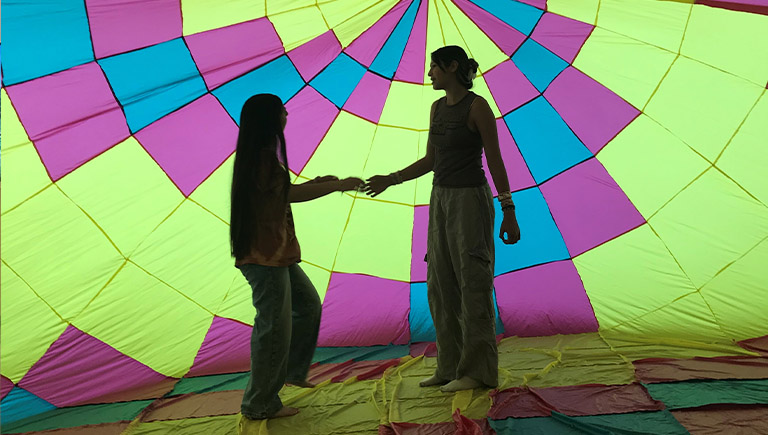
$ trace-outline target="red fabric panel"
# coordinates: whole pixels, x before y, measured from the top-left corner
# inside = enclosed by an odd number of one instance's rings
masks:
[[[623,385],[610,385],[592,384],[544,388],[517,387],[501,391],[494,391],[490,393],[493,400],[493,405],[488,414],[491,419],[504,419],[510,417],[522,418],[527,417],[550,416],[553,411],[572,416],[624,413],[639,411],[653,411],[665,409],[663,403],[652,399],[645,388],[638,383]]]
[[[173,420],[198,417],[206,417],[224,415],[230,415],[239,413],[243,396],[243,390],[232,390],[230,391],[220,391],[205,393],[192,393],[169,398],[160,399],[151,404],[142,412],[141,421],[146,422],[165,420]]]
[[[723,405],[719,404],[687,409],[671,411],[673,415],[690,433],[698,435],[741,434],[768,434],[768,405]]]
[[[682,381],[696,379],[761,379],[768,378],[768,358],[764,357],[740,356],[725,356],[712,358],[696,357],[689,359],[651,358],[634,361],[636,379],[644,383],[652,383]]]
[[[121,435],[131,422],[125,421],[123,422],[107,423],[103,424],[91,425],[60,429],[49,430],[43,431],[27,432],[26,435],[110,435]]]
[[[749,12],[759,14],[768,15],[768,2],[764,0],[697,0],[696,3],[714,7],[727,9],[737,11]]]
[[[417,343],[411,344],[410,349],[410,355],[415,358],[419,356],[432,357],[437,357],[437,351],[435,342],[421,342]]]
[[[768,335],[740,341],[736,344],[748,350],[762,354],[768,356]]]
[[[307,381],[314,383],[320,383],[329,379],[333,382],[342,382],[355,376],[360,380],[379,378],[387,368],[398,365],[400,361],[399,359],[392,359],[388,360],[357,361],[351,360],[343,363],[321,364],[316,363],[311,366]]]

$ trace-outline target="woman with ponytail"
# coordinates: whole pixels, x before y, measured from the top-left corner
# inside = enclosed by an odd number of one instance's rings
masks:
[[[241,406],[240,434],[249,432],[248,426],[258,425],[253,420],[289,416],[298,413],[298,408],[284,407],[277,393],[285,383],[306,387],[314,387],[306,379],[316,346],[320,320],[321,304],[316,290],[298,264],[301,260],[300,246],[296,237],[290,203],[315,199],[336,191],[356,190],[364,182],[358,178],[339,179],[333,176],[320,177],[302,184],[291,185],[283,130],[289,115],[278,96],[268,94],[258,94],[249,98],[242,107],[233,172],[231,191],[230,239],[231,253],[238,267],[252,288],[252,301],[257,311],[251,337],[251,372]]]
[[[448,392],[482,387],[493,388],[498,385],[498,356],[495,338],[495,313],[493,301],[494,255],[493,229],[495,212],[492,195],[482,166],[482,153],[485,152],[489,170],[497,190],[503,218],[499,236],[506,245],[516,243],[521,237],[510,192],[507,174],[500,153],[495,119],[487,100],[470,91],[479,65],[459,46],[446,46],[432,52],[429,74],[434,89],[445,91],[445,96],[434,102],[431,108],[429,137],[425,156],[406,168],[388,175],[373,176],[366,184],[366,192],[375,197],[390,186],[420,177],[430,171],[434,171],[433,187],[430,200],[427,252],[427,293],[437,339],[437,368],[434,375],[419,384],[424,387],[441,385],[441,391]]]

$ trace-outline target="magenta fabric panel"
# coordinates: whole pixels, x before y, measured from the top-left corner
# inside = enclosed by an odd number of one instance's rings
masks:
[[[342,49],[340,44],[333,31],[329,30],[306,43],[290,51],[288,56],[304,80],[308,82],[330,63],[340,54]]]
[[[11,390],[14,386],[14,383],[9,379],[4,376],[3,375],[0,379],[0,400],[2,400]]]
[[[540,93],[529,81],[526,77],[511,60],[507,60],[498,65],[484,75],[490,91],[502,115],[506,114],[537,97]]]
[[[695,3],[704,5],[732,10],[768,15],[768,0],[696,0]]]
[[[333,273],[329,285],[323,304],[318,346],[365,346],[395,344],[406,344],[410,341],[409,323],[408,319],[410,306],[410,283],[396,281],[370,276],[353,274]]]
[[[427,252],[427,236],[429,217],[429,206],[417,206],[414,210],[414,217],[411,261],[411,282],[425,282],[427,274],[427,264],[424,259]]]
[[[113,94],[104,74],[96,62],[91,62],[65,71],[5,88],[30,138],[34,143],[51,178],[55,181],[130,136],[125,117]]]
[[[490,393],[493,404],[487,415],[492,419],[497,420],[511,417],[518,418],[541,417],[551,416],[552,410],[570,416],[579,416],[613,414],[646,411],[657,411],[665,409],[664,404],[653,399],[642,385],[635,383],[623,385],[608,385],[592,384],[542,388],[518,387],[500,391],[494,391]]]
[[[554,220],[562,235],[570,254],[574,257],[643,224],[646,221],[597,159],[591,158],[543,183],[540,189],[547,202]]]
[[[551,13],[545,13],[540,19],[530,37],[569,63],[573,61],[594,27],[589,24]]]
[[[214,317],[213,321],[190,370],[184,377],[191,377],[215,374],[243,372],[248,371],[250,367],[250,340],[252,327],[230,319],[218,317]]]
[[[504,120],[500,118],[496,120],[496,125],[498,134],[500,150],[509,181],[510,191],[516,191],[531,187],[536,184]],[[494,196],[498,196],[498,193],[487,164],[484,152],[482,157],[487,179]]]
[[[553,81],[544,93],[545,97],[592,153],[596,154],[625,127],[639,115],[639,111],[612,91],[573,67],[568,67]]]
[[[395,80],[420,84],[424,84],[424,71],[426,59],[426,42],[427,20],[427,13],[428,1],[425,0],[420,4],[409,39],[404,50],[400,63],[394,77]]]
[[[332,103],[310,86],[306,86],[285,104],[288,115],[288,121],[284,132],[286,140],[286,150],[290,169],[295,173],[300,173],[315,151],[339,113],[339,109]]]
[[[172,388],[176,380],[165,376],[114,349],[110,346],[72,326],[68,326],[64,333],[58,338],[20,381],[19,386],[58,407],[73,406],[94,403],[107,403],[113,401],[123,401],[140,400],[160,397]]]
[[[102,58],[167,41],[182,36],[182,18],[180,1],[175,0],[130,1],[120,0],[86,0],[86,7],[95,57]]]
[[[421,342],[417,343],[411,343],[410,348],[409,355],[415,358],[419,356],[432,357],[436,357],[437,353],[436,342]]]
[[[539,265],[495,277],[496,296],[500,317],[505,329],[505,336],[538,336],[594,332],[598,330],[598,323],[580,277],[571,259]]]
[[[404,14],[412,0],[401,0],[378,21],[364,32],[347,47],[344,52],[364,66],[369,67],[392,32],[397,24]]]
[[[207,94],[197,100],[157,121],[135,134],[137,139],[184,195],[188,196],[217,168],[235,151],[238,129],[226,111],[212,95]]]
[[[266,17],[222,28],[199,33],[185,37],[189,50],[203,77],[208,88],[213,89],[262,65],[278,57],[284,53],[284,48],[271,22]]]
[[[502,21],[488,12],[467,0],[455,0],[454,2],[504,53],[510,56],[518,49],[526,39],[525,35]],[[480,65],[481,70],[485,65]]]
[[[357,86],[345,103],[343,108],[347,111],[370,121],[374,123],[378,123],[391,85],[391,81],[374,73],[366,72]]]
[[[530,5],[542,10],[546,10],[546,0],[516,0],[516,1]]]

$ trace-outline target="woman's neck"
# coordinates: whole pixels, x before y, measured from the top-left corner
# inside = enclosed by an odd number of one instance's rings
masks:
[[[467,95],[469,91],[458,83],[453,83],[450,87],[445,88],[446,96],[446,104],[451,105],[457,104],[463,98]]]

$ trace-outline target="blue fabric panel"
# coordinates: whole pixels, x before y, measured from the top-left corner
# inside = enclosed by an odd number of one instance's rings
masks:
[[[2,5],[2,37],[6,47],[2,66],[4,84],[9,85],[65,70],[94,60],[89,26],[85,8],[85,2],[81,0],[38,0],[34,1],[5,1]]]
[[[420,3],[420,0],[413,0],[411,4],[395,28],[371,65],[370,70],[390,79],[394,76],[402,56],[414,24]]]
[[[241,109],[246,100],[254,95],[262,93],[270,93],[278,96],[285,103],[303,88],[305,83],[287,56],[284,55],[212,91],[233,119],[239,126]]]
[[[537,186],[513,193],[513,200],[516,206],[516,216],[521,232],[521,239],[514,245],[505,245],[498,236],[503,218],[503,213],[497,208],[495,215],[494,235],[495,247],[495,272],[496,276],[512,271],[536,265],[570,258],[569,254],[561,234],[554,221],[545,200]]]
[[[366,72],[365,67],[361,65],[350,57],[342,53],[332,62],[317,76],[309,84],[320,93],[340,108],[342,107]]]
[[[529,38],[522,45],[514,54],[511,59],[514,63],[528,79],[540,92],[544,92],[549,85],[568,65],[568,63],[538,43]]]
[[[138,50],[102,59],[98,61],[105,73],[119,101],[124,108],[127,122],[133,133],[192,101],[206,93],[207,89],[185,44],[181,38],[173,40]]]
[[[470,0],[470,1],[488,12],[522,33],[526,35],[530,34],[543,14],[543,11],[532,6],[512,0]]]
[[[517,145],[537,184],[540,184],[567,169],[593,156],[592,154],[574,134],[560,116],[544,97],[540,96],[523,106],[506,115],[504,119]]]
[[[0,405],[2,412],[1,414],[3,429],[10,423],[23,419],[27,417],[40,414],[57,408],[50,403],[31,393],[19,387],[14,387],[3,399]]]

